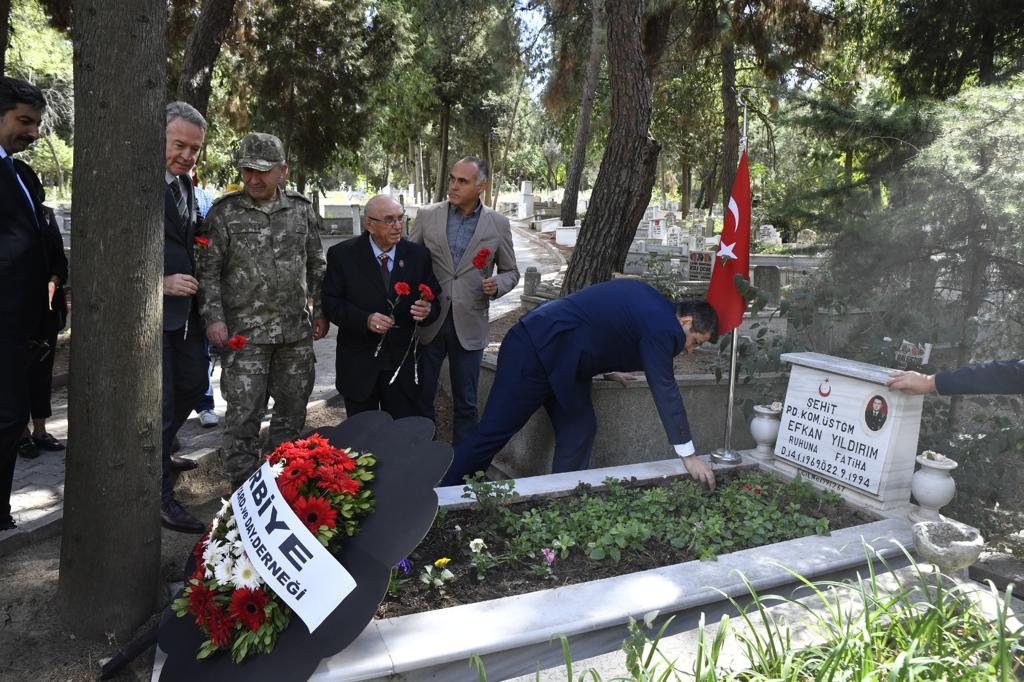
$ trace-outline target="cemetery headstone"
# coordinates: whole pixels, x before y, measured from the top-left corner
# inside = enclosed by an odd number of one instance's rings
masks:
[[[773,266],[752,266],[753,285],[763,292],[768,296],[770,302],[774,304],[779,302],[781,294],[781,273],[780,268]]]
[[[693,280],[706,281],[710,281],[713,267],[714,252],[706,251],[692,251],[689,253],[688,274],[688,279]]]
[[[808,229],[803,229],[798,232],[797,237],[797,243],[802,244],[814,244],[817,240],[817,234],[814,230]]]
[[[884,385],[895,370],[818,353],[790,353],[782,355],[782,360],[792,364],[773,465],[791,475],[798,473],[822,488],[834,491],[856,506],[884,515],[908,510],[910,485],[915,465],[923,397],[890,390]]]
[[[534,199],[532,186],[532,182],[523,180],[521,184],[521,192],[517,216],[520,219],[525,219],[534,216]]]

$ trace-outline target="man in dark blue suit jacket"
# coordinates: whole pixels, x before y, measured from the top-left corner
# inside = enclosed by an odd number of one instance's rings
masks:
[[[205,329],[198,312],[194,241],[199,221],[195,198],[190,176],[205,138],[207,122],[196,109],[184,102],[171,102],[166,109],[165,194],[165,237],[163,286],[162,401],[162,492],[161,519],[163,526],[176,531],[199,534],[205,530],[204,525],[188,513],[174,497],[175,470],[195,468],[195,462],[171,454],[175,436],[201,398],[205,395],[208,385],[207,362],[204,350]]]
[[[717,315],[706,302],[673,304],[648,285],[636,280],[617,280],[588,287],[569,296],[541,306],[522,318],[506,335],[499,352],[497,372],[484,415],[477,430],[456,448],[454,461],[441,485],[459,485],[465,476],[487,468],[495,455],[541,405],[547,410],[555,432],[554,473],[587,468],[597,429],[590,393],[594,374],[643,370],[667,435],[691,476],[714,488],[714,477],[709,466],[695,456],[685,409],[674,377],[673,358],[681,352],[689,352],[716,336]]]
[[[411,338],[419,323],[428,324],[437,318],[440,309],[437,300],[423,301],[418,286],[427,285],[435,298],[441,293],[440,285],[433,272],[430,252],[425,247],[402,238],[405,220],[402,205],[389,197],[381,195],[373,198],[366,205],[365,232],[360,237],[337,244],[328,250],[323,292],[323,310],[328,319],[339,327],[336,358],[336,385],[345,402],[348,417],[359,412],[380,409],[397,418],[422,415],[419,386],[414,365],[415,346]],[[410,293],[396,298],[395,285],[401,281],[410,287]]]
[[[0,532],[15,528],[10,502],[18,441],[29,418],[29,368],[31,363],[38,362],[45,350],[38,341],[45,338],[45,318],[48,307],[47,283],[50,277],[40,182],[28,164],[10,159],[10,155],[24,150],[38,139],[40,121],[46,104],[42,92],[33,85],[14,78],[0,77],[0,219],[0,303]]]
[[[928,394],[951,395],[978,394],[1024,394],[1024,360],[1016,360],[997,361],[940,372],[934,375],[926,375],[916,372],[902,372],[889,379],[888,387],[919,395]]]

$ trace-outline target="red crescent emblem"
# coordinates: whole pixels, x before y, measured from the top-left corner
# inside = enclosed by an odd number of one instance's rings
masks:
[[[828,397],[831,392],[831,388],[829,384],[829,380],[827,377],[821,385],[819,383],[818,392],[821,397]]]

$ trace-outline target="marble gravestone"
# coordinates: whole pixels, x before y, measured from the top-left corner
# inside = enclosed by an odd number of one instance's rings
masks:
[[[896,370],[817,353],[790,353],[781,355],[792,367],[773,459],[769,466],[790,477],[798,473],[820,488],[836,492],[853,505],[883,516],[907,513],[909,507],[911,478],[915,467],[923,398],[888,389],[885,382]]]

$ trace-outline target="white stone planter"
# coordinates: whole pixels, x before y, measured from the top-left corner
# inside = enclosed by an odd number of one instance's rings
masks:
[[[919,454],[916,458],[921,467],[912,475],[911,492],[919,505],[911,511],[910,516],[914,521],[939,521],[943,519],[938,510],[953,499],[956,489],[955,482],[950,472],[958,466],[957,462],[948,458],[934,460]]]
[[[769,461],[773,458],[773,453],[780,427],[782,410],[776,409],[769,405],[755,405],[753,409],[754,413],[750,426],[751,434],[756,443],[755,456],[758,460]]]

